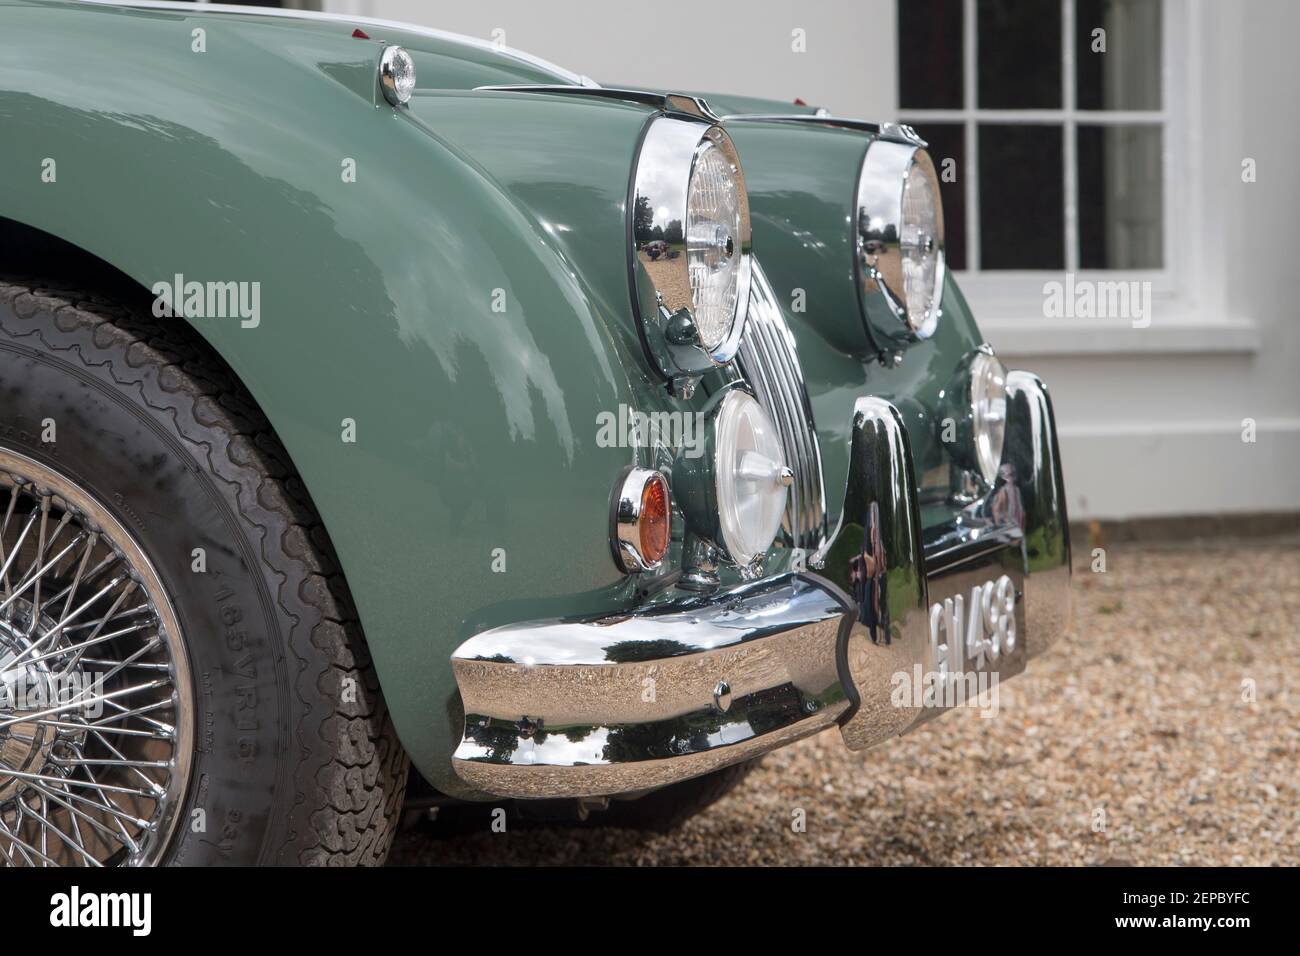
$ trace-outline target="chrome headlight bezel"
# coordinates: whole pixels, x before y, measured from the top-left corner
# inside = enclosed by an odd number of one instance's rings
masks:
[[[639,331],[645,350],[658,370],[678,394],[689,394],[700,377],[711,368],[728,363],[738,351],[748,305],[752,265],[752,231],[743,171],[733,142],[724,129],[699,116],[662,113],[652,118],[646,128],[632,175],[627,214],[629,280]],[[686,239],[691,227],[688,206],[692,180],[702,155],[716,147],[730,165],[739,199],[739,235],[726,237],[731,248],[726,257],[737,256],[736,302],[730,326],[716,342],[703,342],[697,324]],[[667,243],[664,234],[681,236],[675,243]]]
[[[924,143],[909,127],[885,124],[866,149],[858,179],[855,201],[855,274],[863,317],[873,343],[883,352],[931,337],[940,319],[946,267],[943,216],[938,177]],[[936,254],[933,293],[928,307],[916,314],[908,309],[902,271],[905,188],[914,166],[927,178],[934,197],[936,235],[924,237]]]

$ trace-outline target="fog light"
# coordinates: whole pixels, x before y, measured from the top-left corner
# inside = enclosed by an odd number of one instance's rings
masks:
[[[385,98],[393,105],[402,105],[410,100],[416,84],[416,75],[415,64],[409,53],[399,46],[389,45],[383,51],[380,62],[380,78]]]
[[[627,574],[659,567],[668,550],[671,537],[671,496],[667,480],[657,471],[633,467],[627,470],[616,488],[612,505],[612,524],[611,535],[616,563]]]
[[[1002,457],[1007,413],[1006,384],[1006,369],[990,350],[981,350],[975,354],[970,367],[970,390],[972,423],[976,457],[980,471],[990,486],[995,483]]]
[[[793,475],[785,464],[782,446],[775,426],[760,404],[746,392],[733,389],[723,401],[716,422],[716,444],[714,461],[719,531],[729,557],[738,564],[747,565],[768,550],[780,528],[786,506],[787,490]]]

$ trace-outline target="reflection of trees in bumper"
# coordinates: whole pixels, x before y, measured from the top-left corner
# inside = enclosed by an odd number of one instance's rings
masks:
[[[521,738],[517,725],[503,721],[492,721],[481,718],[468,718],[465,735],[486,752],[470,759],[493,763],[512,763],[511,759]]]
[[[486,752],[467,758],[478,762],[512,764],[523,739],[530,741],[536,752],[538,766],[548,764],[545,753],[549,739],[561,736],[571,743],[579,743],[597,733],[604,733],[604,742],[599,755],[589,762],[616,764],[670,758],[717,749],[724,742],[719,739],[725,733],[727,745],[777,731],[844,698],[838,685],[822,698],[813,698],[789,684],[737,698],[726,713],[711,709],[660,721],[603,728],[595,726],[540,727],[525,736],[518,722],[472,716],[467,719],[466,736]],[[576,766],[588,761],[574,761]]]
[[[1036,529],[1025,537],[1028,560],[1028,569],[1031,573],[1035,571],[1047,571],[1061,566],[1066,563],[1066,551],[1065,540],[1058,520]]]
[[[695,652],[695,648],[671,639],[655,639],[653,640],[627,641],[618,642],[603,648],[605,660],[612,664],[650,662],[683,655]]]

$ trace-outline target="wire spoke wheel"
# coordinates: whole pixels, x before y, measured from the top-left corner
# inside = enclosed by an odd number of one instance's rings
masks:
[[[160,861],[179,814],[190,776],[194,711],[189,665],[174,608],[148,558],[119,521],[74,481],[22,455],[0,448],[0,867],[152,865]]]

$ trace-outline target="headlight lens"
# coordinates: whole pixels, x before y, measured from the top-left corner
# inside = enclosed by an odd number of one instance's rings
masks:
[[[696,324],[702,344],[712,352],[727,338],[737,313],[741,266],[740,242],[743,226],[743,200],[736,167],[712,139],[705,139],[697,150],[688,190],[686,221],[687,263]]]
[[[932,336],[938,324],[945,273],[943,216],[938,180],[931,158],[911,132],[893,127],[889,135],[900,138],[878,138],[868,147],[859,180],[857,203],[857,250],[863,310],[872,339],[881,350]]]
[[[730,559],[746,566],[770,547],[782,523],[791,476],[790,469],[785,465],[782,447],[775,425],[753,397],[740,390],[732,390],[723,400],[715,422],[716,438],[714,468],[720,537]]]
[[[977,461],[983,477],[991,485],[995,482],[1002,457],[1007,414],[1006,371],[1001,362],[989,351],[979,351],[972,360],[970,386],[973,433]]]
[[[932,334],[937,323],[936,281],[939,261],[942,254],[943,228],[938,187],[926,154],[920,153],[927,163],[913,162],[909,169],[903,191],[901,236],[902,274],[905,306],[909,325],[923,338]]]
[[[743,172],[733,143],[724,129],[697,117],[667,114],[655,117],[647,128],[637,159],[630,208],[632,294],[646,350],[662,375],[677,388],[696,382],[703,373],[732,359],[738,349],[748,304],[751,266],[751,225]]]

